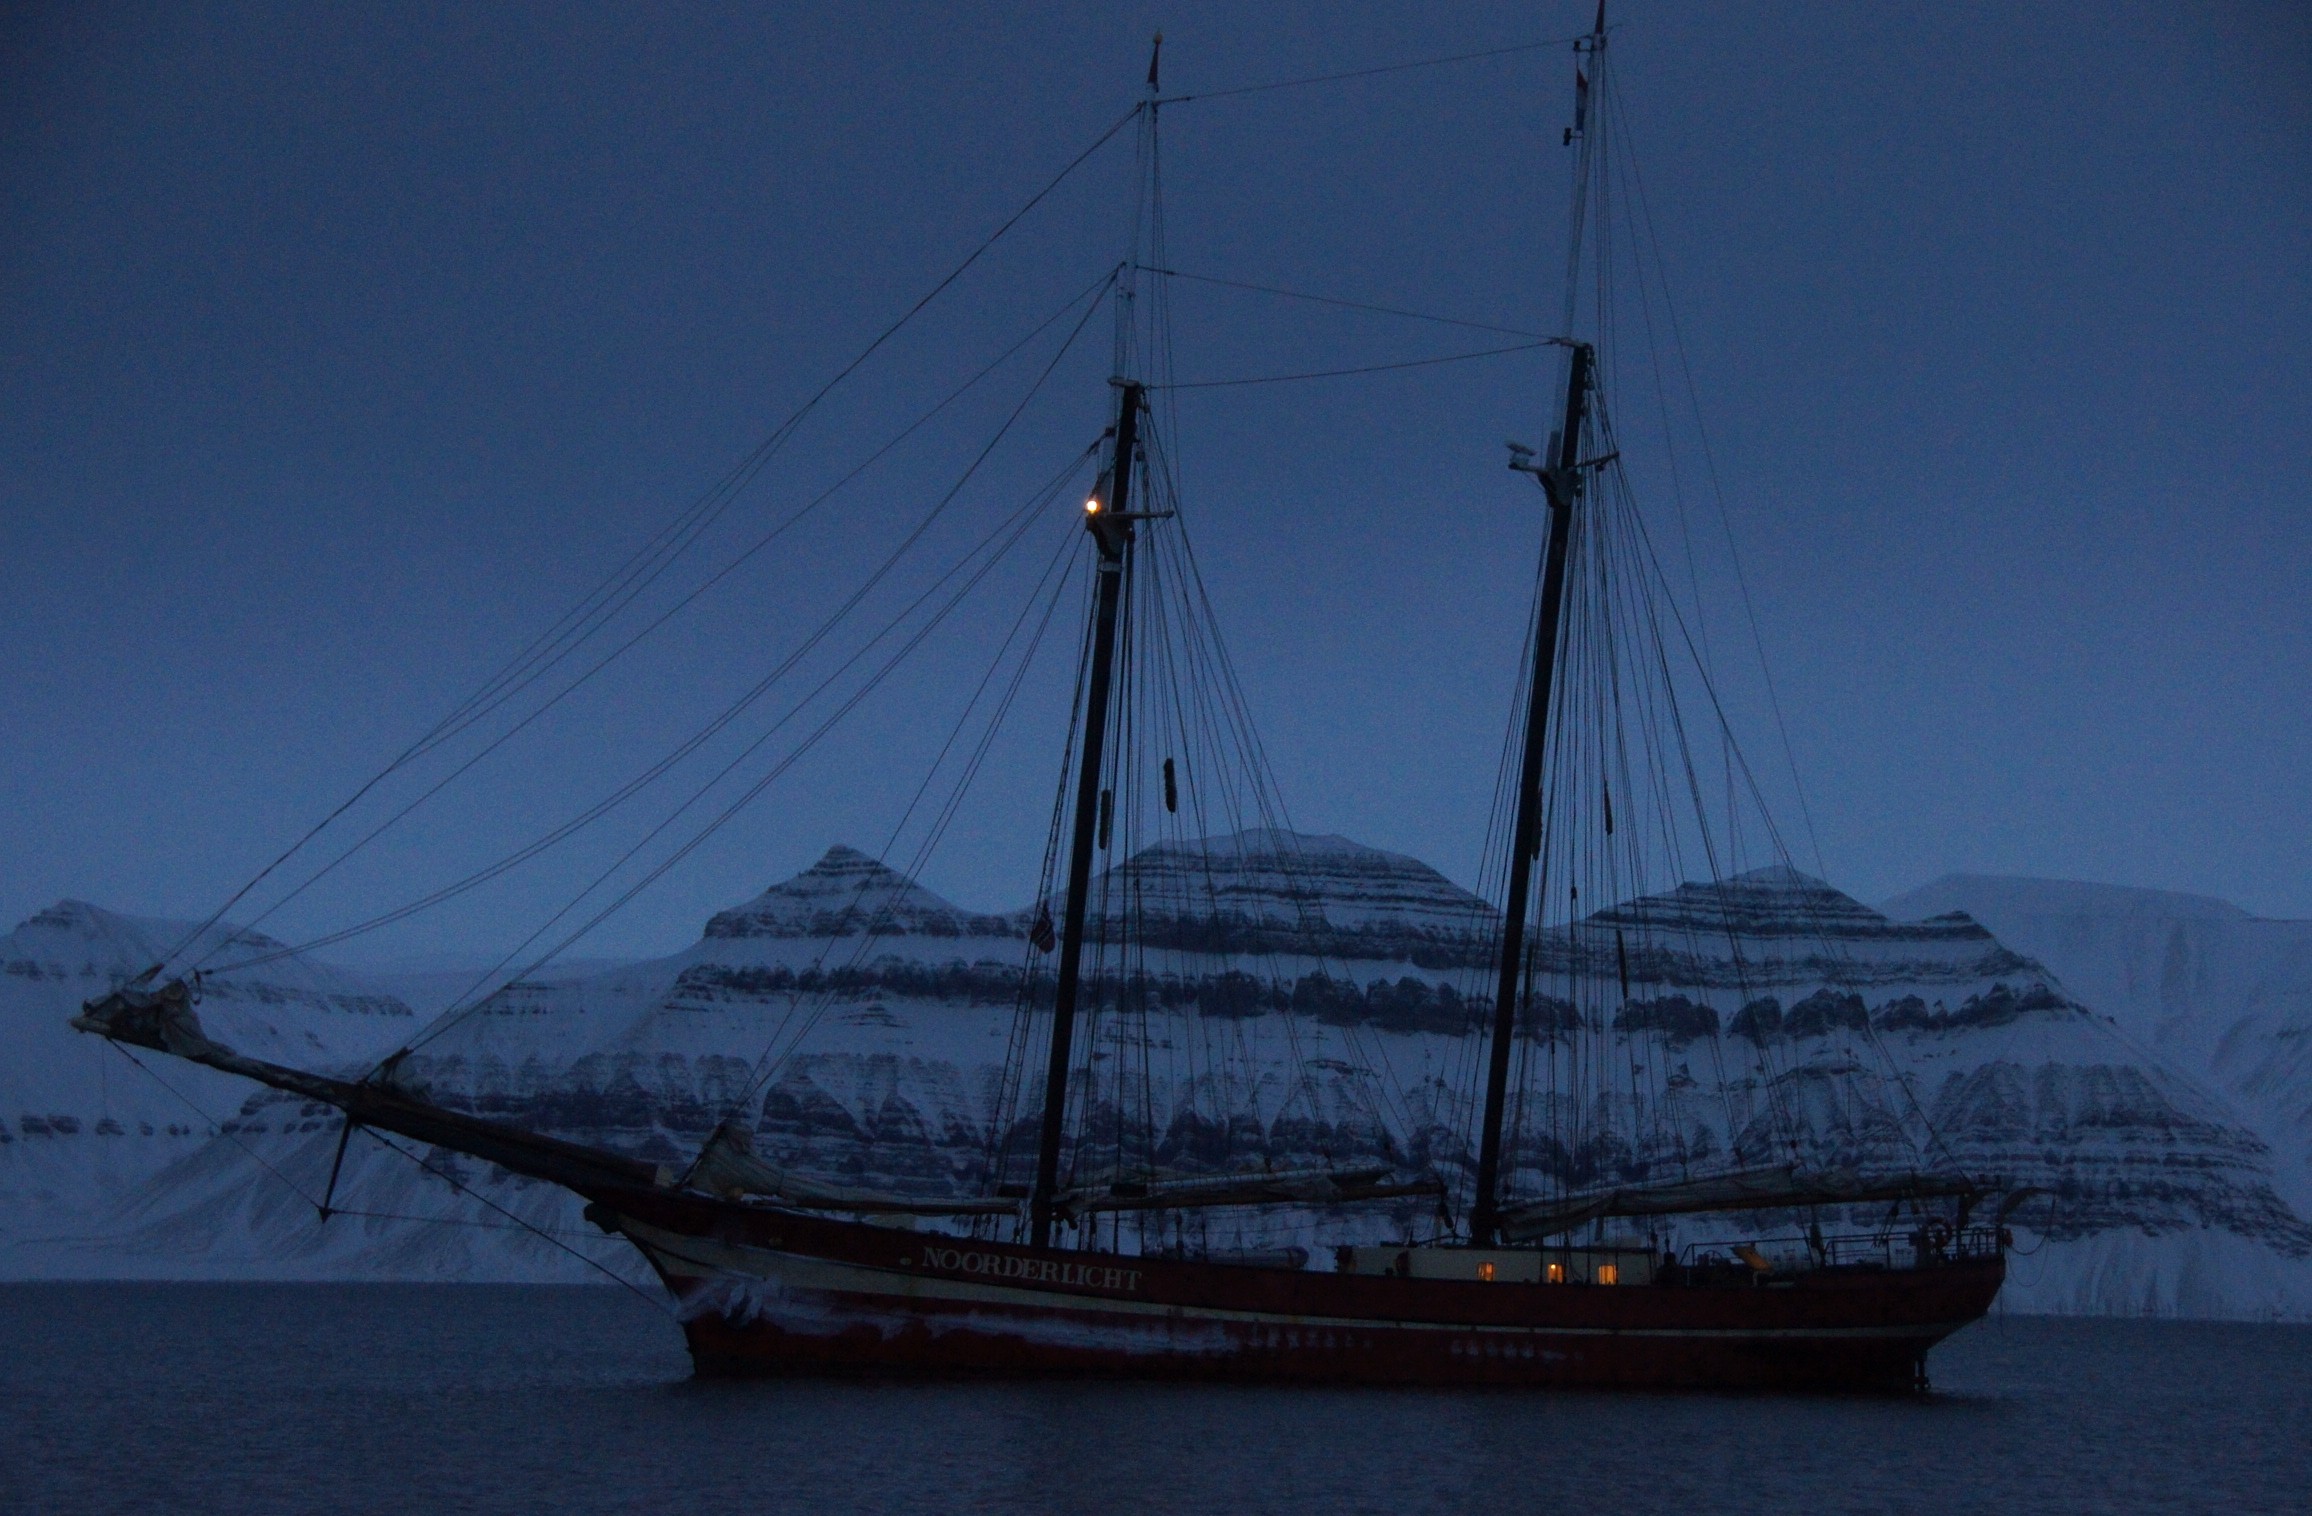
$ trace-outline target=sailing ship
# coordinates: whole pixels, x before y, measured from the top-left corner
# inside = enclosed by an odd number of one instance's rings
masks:
[[[757,1151],[758,1122],[737,1112],[682,1169],[455,1110],[401,1077],[399,1056],[354,1080],[248,1058],[203,1032],[194,977],[153,972],[85,1005],[76,1027],[243,1077],[343,1112],[339,1149],[361,1127],[448,1149],[575,1192],[593,1224],[637,1248],[672,1295],[699,1372],[1113,1375],[1298,1383],[1910,1390],[1925,1385],[1928,1350],[1988,1311],[2003,1282],[2007,1207],[1997,1181],[1937,1160],[1916,1105],[1869,1110],[1844,1128],[1877,1134],[1841,1157],[1794,1105],[1761,1037],[1744,1049],[1742,1022],[1781,1010],[1748,994],[1741,880],[1722,878],[1710,823],[1670,821],[1680,782],[1700,807],[1646,547],[1621,470],[1596,342],[1553,336],[1563,366],[1546,449],[1512,445],[1510,466],[1539,486],[1545,519],[1494,852],[1501,905],[1480,979],[1459,1005],[1484,1053],[1426,1133],[1296,1168],[1235,1160],[1227,1126],[1243,1087],[1195,1070],[1171,1085],[1175,1133],[1205,1100],[1194,1141],[1162,1140],[1151,1066],[1155,1019],[1241,1016],[1215,985],[1261,997],[1309,965],[1305,933],[1269,972],[1183,978],[1182,964],[1276,957],[1281,946],[1224,909],[1181,813],[1186,778],[1235,763],[1253,772],[1224,797],[1229,808],[1268,810],[1256,747],[1201,604],[1157,421],[1164,365],[1123,289],[1111,421],[1093,450],[1077,540],[1091,573],[1060,793],[1019,987],[1019,1026],[976,1195],[898,1194],[836,1185]],[[1602,8],[1576,51],[1572,242],[1563,334],[1576,328],[1584,216],[1601,187],[1608,41]],[[1623,1066],[1633,1036],[1663,1048],[1733,1048],[1757,1074],[1721,1078],[1722,1144],[1682,1113],[1697,1098],[1684,1068]],[[1179,834],[1120,868],[1099,868],[1139,816]],[[1700,848],[1712,882],[1648,895],[1638,886]],[[1149,163],[1160,106],[1154,63],[1138,118]],[[1728,1029],[1712,1002],[1731,991],[1744,1004]],[[1272,858],[1293,894],[1290,832]],[[1819,926],[1799,919],[1764,929],[1803,940]],[[1214,1242],[1212,1216],[1252,1218]]]

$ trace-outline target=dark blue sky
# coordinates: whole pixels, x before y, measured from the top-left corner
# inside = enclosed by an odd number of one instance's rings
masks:
[[[205,912],[717,477],[1135,99],[1149,32],[1164,28],[1167,88],[1218,88],[1578,32],[1590,1],[1553,5],[880,7],[14,6],[0,43],[0,914],[13,921],[62,894],[168,915]],[[1830,877],[1868,899],[1959,868],[2206,890],[2269,914],[2312,916],[2312,26],[2300,4],[1617,5],[1616,63],[1725,498]],[[1553,368],[1523,356],[1362,382],[1182,396],[1177,440],[1203,561],[1296,821],[1418,855],[1473,880],[1540,523],[1533,492],[1501,467],[1500,439],[1544,435]],[[1559,51],[1175,109],[1164,120],[1171,262],[1179,268],[1545,328],[1558,301],[1568,57]],[[728,581],[636,657],[270,927],[300,936],[421,892],[601,794],[755,679],[946,483],[1004,399],[990,394]],[[1120,257],[1131,155],[1120,139],[822,413],[701,549],[694,578]],[[880,848],[991,609],[877,700],[588,949],[661,948],[837,840]],[[1196,288],[1177,294],[1180,373],[1255,373],[1452,351],[1464,337]],[[929,879],[973,906],[1027,898],[1052,787],[1055,696],[1031,697]],[[600,861],[593,839],[351,953],[509,947]],[[1104,424],[1102,340],[956,507],[959,544]],[[1687,490],[1712,628],[1728,648],[1748,639],[1689,435]],[[1736,711],[1761,721],[1755,675],[1727,675]],[[1650,502],[1671,499],[1660,462],[1631,461]],[[1769,724],[1745,733],[1763,769],[1782,768]]]

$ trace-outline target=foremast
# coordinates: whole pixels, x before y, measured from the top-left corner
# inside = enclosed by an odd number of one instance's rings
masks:
[[[1120,381],[1112,454],[1104,485],[1085,504],[1085,523],[1098,551],[1091,665],[1088,674],[1077,785],[1035,1181],[1030,1200],[1030,1240],[1036,1247],[1047,1247],[1059,1198],[1059,1164],[1066,1119],[1066,1100],[1074,1021],[1078,1003],[1091,871],[1103,798],[1102,778],[1119,617],[1135,517],[1130,510],[1130,487],[1138,443],[1137,428],[1146,393],[1139,382]]]

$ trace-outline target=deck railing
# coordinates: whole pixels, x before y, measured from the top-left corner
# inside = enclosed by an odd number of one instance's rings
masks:
[[[1995,1256],[2003,1246],[1997,1227],[1975,1226],[1954,1230],[1943,1223],[1866,1233],[1818,1234],[1788,1233],[1712,1239],[1687,1243],[1679,1250],[1679,1263],[1686,1268],[1747,1267],[1759,1272],[1796,1273],[1829,1267],[1911,1269]]]

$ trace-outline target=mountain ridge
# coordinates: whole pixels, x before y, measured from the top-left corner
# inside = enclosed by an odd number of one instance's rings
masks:
[[[1889,913],[1965,908],[2018,948],[2049,964],[2138,1043],[2173,1061],[2242,1112],[2275,1148],[2281,1180],[2301,1202],[2312,1203],[2312,921],[2260,917],[2213,897],[2073,881],[1954,874],[1889,900]]]
[[[2039,1273],[2012,1286],[2010,1308],[2297,1316],[2312,1314],[2312,1236],[2264,1141],[2221,1092],[2129,1039],[2066,981],[1975,919],[1899,923],[1794,870],[1679,889],[1592,914],[1584,928],[1680,913],[1754,935],[1749,997],[1710,1006],[1657,991],[1644,963],[1608,1034],[1630,1058],[1674,1071],[1660,1116],[1690,1138],[1741,1148],[1771,1087],[1827,1159],[1883,1160],[1898,1135],[1850,1122],[1837,1092],[1886,1047],[1967,1166],[2046,1185],[2059,1196],[2031,1234]],[[779,1162],[847,1182],[940,1194],[977,1184],[1014,1013],[1029,912],[965,913],[852,848],[837,850],[726,913],[747,929],[703,934],[675,955],[554,983],[515,985],[405,1059],[406,1078],[448,1103],[663,1161],[684,1162],[713,1122],[761,1092],[756,1141]],[[1483,903],[1415,860],[1346,842],[1250,832],[1220,850],[1232,889],[1209,892],[1158,963],[1214,1028],[1263,1050],[1259,1080],[1237,1092],[1164,1074],[1155,1087],[1240,1101],[1261,1158],[1279,1165],[1385,1153],[1452,1171],[1466,1160],[1467,1100],[1453,1073],[1471,1046],[1470,943],[1492,929]],[[584,1230],[563,1194],[439,1158],[483,1194],[556,1238],[435,1221],[359,1219],[316,1226],[311,1209],[338,1140],[332,1114],[245,1087],[201,1091],[221,1120],[196,1140],[31,1132],[3,1105],[11,1141],[0,1145],[0,1268],[361,1277],[577,1278]],[[60,1026],[78,996],[131,972],[152,931],[74,938],[112,943],[109,959],[88,949],[56,980],[0,972],[11,1058],[35,1012],[73,1058],[117,1054]],[[339,1204],[369,1217],[452,1217],[475,1209],[411,1159],[362,1141],[350,1147]],[[1806,897],[1814,935],[1841,933],[1871,972],[1863,994],[1819,983],[1819,956],[1763,925],[1777,895]],[[1511,1151],[1513,1178],[1526,1186],[1663,1159],[1527,1137]],[[213,986],[218,1035],[268,1034],[250,1006],[304,1004],[284,967],[269,988]],[[1246,989],[1220,972],[1237,939],[1205,930],[1217,921],[1280,948],[1274,978]],[[889,902],[908,925],[863,954],[848,891]],[[1227,1150],[1218,1133],[1180,1117],[1158,1133],[1169,1164]],[[1568,970],[1604,980],[1608,961],[1562,925],[1544,934]],[[1391,1140],[1371,1097],[1384,1066],[1395,1067],[1411,1119]],[[1103,872],[1110,880],[1177,884],[1177,861],[1144,852]],[[65,1215],[105,1247],[76,1250],[29,1234]],[[1093,1126],[1122,1115],[1096,1081],[1077,1090]],[[1520,1034],[1542,1048],[1566,1034],[1546,1010]],[[383,1049],[353,1038],[300,1053],[373,1058]],[[50,1205],[26,1202],[27,1181],[42,1152]],[[11,940],[0,962],[67,963]],[[149,1141],[163,1161],[136,1172],[118,1156]],[[18,930],[56,948],[45,911]],[[815,1018],[797,1015],[798,986],[812,975]],[[762,1081],[762,1049],[791,1053]],[[112,1161],[74,1165],[55,1161],[67,1149]]]

